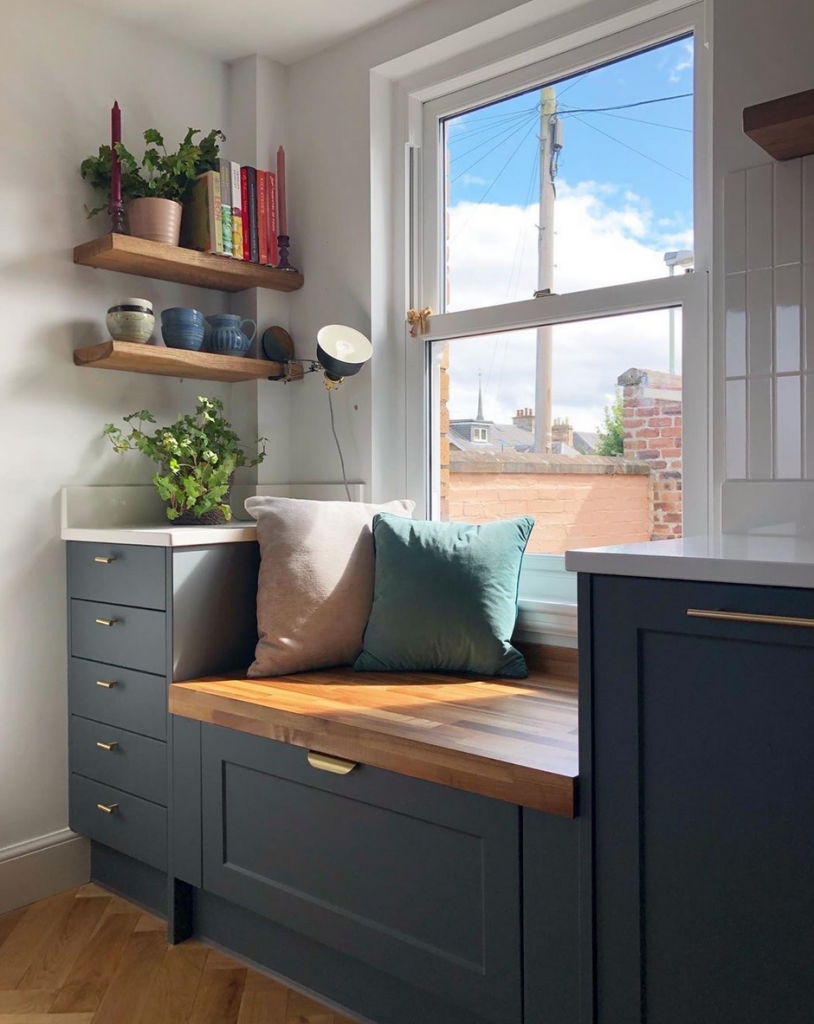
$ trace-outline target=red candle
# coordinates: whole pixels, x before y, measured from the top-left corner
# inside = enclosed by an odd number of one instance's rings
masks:
[[[277,177],[278,215],[279,231],[281,235],[288,235],[287,222],[286,197],[285,160],[285,154],[283,146],[279,146],[277,153]]]
[[[121,203],[122,198],[121,185],[121,164],[116,149],[116,144],[121,142],[121,112],[117,101],[115,101],[111,113],[111,139],[112,157],[111,180],[111,205],[116,206]]]

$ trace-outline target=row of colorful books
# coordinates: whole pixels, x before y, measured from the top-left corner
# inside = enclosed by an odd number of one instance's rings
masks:
[[[197,250],[272,266],[278,264],[276,174],[220,158],[217,169],[200,175],[194,187],[192,198],[185,211],[182,245]]]

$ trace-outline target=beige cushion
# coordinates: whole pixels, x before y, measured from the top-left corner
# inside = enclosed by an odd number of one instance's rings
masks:
[[[404,500],[378,505],[357,503],[304,500],[260,496],[245,500],[246,511],[256,520],[261,555],[257,607],[259,641],[249,677],[274,676],[352,663],[363,649],[363,635],[372,607],[374,572],[374,547],[371,527],[373,516],[380,511],[411,518],[415,502]]]

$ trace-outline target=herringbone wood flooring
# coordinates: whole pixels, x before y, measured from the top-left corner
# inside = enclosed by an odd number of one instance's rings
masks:
[[[0,916],[0,1024],[354,1024],[348,1019],[193,939],[171,948],[166,942],[164,922],[124,900],[90,884]]]

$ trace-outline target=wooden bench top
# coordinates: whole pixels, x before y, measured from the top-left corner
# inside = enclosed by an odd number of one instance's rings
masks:
[[[171,684],[168,709],[174,714],[234,729],[566,817],[575,816],[575,794],[578,771],[578,712],[575,680],[535,669],[526,681],[413,673],[356,673],[351,669],[334,669],[266,679],[249,679],[240,675],[214,677]]]

